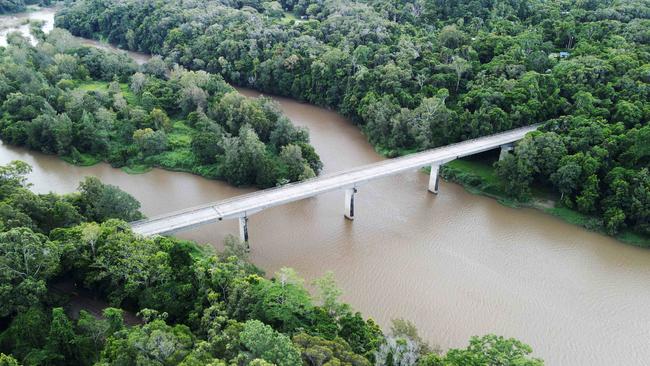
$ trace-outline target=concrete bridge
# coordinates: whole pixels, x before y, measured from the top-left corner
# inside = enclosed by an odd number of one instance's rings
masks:
[[[501,148],[500,160],[512,150],[515,142],[521,139],[528,133],[537,129],[539,125],[533,125],[479,138],[379,162],[336,173],[313,178],[305,181],[268,189],[159,216],[131,223],[133,231],[142,235],[168,234],[225,219],[239,219],[240,239],[248,243],[248,216],[265,209],[310,197],[334,190],[345,190],[344,212],[345,217],[352,220],[354,216],[354,198],[359,186],[372,180],[424,167],[431,166],[428,190],[433,193],[438,194],[438,174],[440,165],[459,158],[494,149]]]

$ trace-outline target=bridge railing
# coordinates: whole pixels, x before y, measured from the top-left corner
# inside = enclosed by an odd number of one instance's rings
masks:
[[[464,145],[470,145],[479,140],[508,134],[515,134],[519,131],[524,130],[533,130],[539,127],[540,124],[535,124],[491,135],[479,137],[450,144],[395,158],[359,166],[346,170],[319,176],[298,182],[294,182],[279,186],[240,195],[200,205],[193,206],[176,211],[169,214],[164,214],[136,221],[130,223],[133,228],[143,224],[163,219],[167,219],[206,209],[210,209],[217,205],[222,205],[275,192],[289,189],[298,186],[306,185],[315,182],[347,175],[385,165],[389,161],[392,163],[398,163],[402,160],[411,160],[416,159],[421,156],[425,156],[441,149],[447,149]],[[433,159],[431,163],[436,162]]]

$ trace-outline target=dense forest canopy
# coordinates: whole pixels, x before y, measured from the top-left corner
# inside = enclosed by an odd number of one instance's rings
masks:
[[[27,39],[17,34],[9,36],[9,46],[0,50],[0,137],[5,142],[29,147],[46,153],[57,154],[74,163],[106,161],[115,167],[159,166],[226,180],[237,185],[254,185],[266,187],[313,177],[321,170],[322,163],[310,143],[308,132],[303,128],[294,127],[275,102],[267,98],[250,99],[241,95],[218,75],[200,71],[189,71],[177,65],[170,68],[158,57],[139,68],[128,56],[81,45],[65,30],[56,29],[48,34],[38,34],[40,40],[37,46],[32,46]]]
[[[295,271],[284,267],[270,279],[247,260],[245,246],[233,238],[227,239],[224,251],[216,254],[192,242],[161,236],[144,238],[133,233],[126,222],[141,217],[138,201],[118,188],[104,184],[95,178],[86,178],[75,193],[64,195],[31,193],[25,179],[31,168],[22,161],[0,166],[0,333],[0,365],[148,365],[221,366],[230,365],[305,366],[336,365],[369,366],[374,362],[383,365],[460,366],[471,360],[480,364],[539,366],[543,362],[530,356],[531,348],[517,340],[489,335],[473,338],[467,348],[449,350],[444,356],[421,339],[411,322],[397,319],[389,332],[384,333],[371,319],[366,319],[338,299],[341,294],[331,272],[313,282],[317,297],[312,297]],[[100,310],[93,302],[71,305],[72,291],[85,293],[112,306]],[[127,323],[125,311],[139,315]],[[72,290],[60,290],[65,283],[74,283]]]
[[[163,55],[167,62],[221,74],[229,82],[338,109],[361,125],[371,142],[390,155],[428,148],[529,124],[546,122],[540,132],[532,134],[516,148],[515,154],[499,164],[498,172],[507,184],[507,192],[524,201],[535,183],[554,188],[565,206],[599,218],[611,234],[628,227],[645,234],[650,233],[650,125],[650,4],[649,0],[611,1],[490,0],[480,1],[411,0],[393,1],[292,0],[274,1],[148,1],[132,0],[118,1],[82,0],[58,13],[56,24],[84,37],[102,38],[126,48]]]

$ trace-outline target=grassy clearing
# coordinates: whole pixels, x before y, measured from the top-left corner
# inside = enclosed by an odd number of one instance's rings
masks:
[[[628,230],[619,233],[616,237],[617,239],[623,242],[645,248],[650,248],[650,238],[641,234]]]
[[[289,11],[285,11],[283,16],[283,20],[289,21],[294,20],[300,19],[294,14],[295,13]]]
[[[152,170],[152,167],[147,165],[141,164],[137,164],[139,165],[135,165],[125,166],[121,168],[121,169],[128,174],[143,174],[148,172]]]
[[[80,81],[80,80],[76,82],[76,86],[75,90],[88,91],[108,92],[109,82],[92,80],[93,81]],[[128,83],[119,83],[120,89],[125,99],[129,105],[133,105],[137,104],[137,100],[135,95],[129,88]]]
[[[191,146],[192,136],[194,130],[190,127],[186,125],[183,121],[179,120],[175,120],[173,123],[173,127],[171,132],[167,134],[169,144],[172,149],[187,149]]]
[[[80,153],[74,157],[70,156],[61,156],[60,158],[70,164],[80,166],[92,166],[101,162],[102,160],[95,156],[88,154]]]
[[[196,160],[191,150],[187,148],[178,148],[164,152],[154,157],[155,159],[155,165],[162,167],[168,170],[190,172],[192,171],[193,167],[197,165]]]
[[[102,81],[98,81],[92,80],[94,81],[78,81],[75,90],[90,91],[107,91],[109,83],[107,82]]]

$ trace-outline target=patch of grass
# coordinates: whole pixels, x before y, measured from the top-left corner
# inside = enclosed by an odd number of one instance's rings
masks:
[[[90,91],[107,91],[109,83],[108,82],[92,80],[90,81],[79,81],[77,82],[77,86],[75,90]]]
[[[181,148],[173,150],[164,152],[154,157],[157,165],[164,168],[169,170],[190,172],[192,168],[196,163],[195,158],[191,150],[187,148]]]
[[[110,83],[105,81],[89,80],[82,81],[77,79],[75,90],[90,91],[94,91],[107,92]],[[133,92],[130,89],[127,83],[119,83],[120,89],[125,99],[129,105],[133,105],[137,104],[137,98]]]
[[[194,166],[192,169],[192,173],[200,175],[207,178],[216,179],[223,179],[220,169],[219,165],[215,164],[210,165],[204,165]]]
[[[121,168],[122,170],[128,174],[142,174],[148,172],[152,169],[152,167],[147,165],[141,164],[133,164],[131,165],[125,166]]]
[[[167,134],[168,141],[172,150],[181,149],[187,149],[191,146],[192,136],[194,132],[192,128],[188,126],[181,120],[173,121],[173,128],[171,132]]]
[[[126,83],[120,83],[120,88],[125,99],[129,105],[136,105],[137,103],[137,98],[135,94],[131,91],[128,84]]]
[[[634,232],[630,230],[626,230],[616,235],[617,239],[626,243],[646,248],[650,247],[650,237]]]
[[[471,174],[479,178],[482,182],[484,184],[497,186],[500,185],[499,179],[496,175],[494,169],[491,165],[481,162],[477,161],[461,159],[457,159],[446,164],[445,166],[454,169]]]
[[[92,166],[102,161],[99,157],[88,154],[83,153],[79,153],[74,159],[72,156],[61,156],[61,159],[65,161],[70,164],[80,166]]]
[[[586,215],[569,208],[561,206],[542,209],[546,212],[563,220],[572,224],[584,227],[590,230],[598,232],[602,234],[607,235],[605,228],[601,219],[592,216]],[[650,247],[650,237],[630,230],[624,230],[613,236],[618,240],[626,243],[642,247]]]
[[[565,221],[572,224],[589,228],[593,229],[602,230],[602,222],[598,222],[598,220],[590,216],[581,213],[569,208],[561,206],[555,206],[557,207],[548,208],[544,209],[544,211]]]
[[[173,132],[167,135],[167,136],[169,144],[172,149],[185,148],[189,148],[191,144],[192,139],[190,135],[179,133]]]

